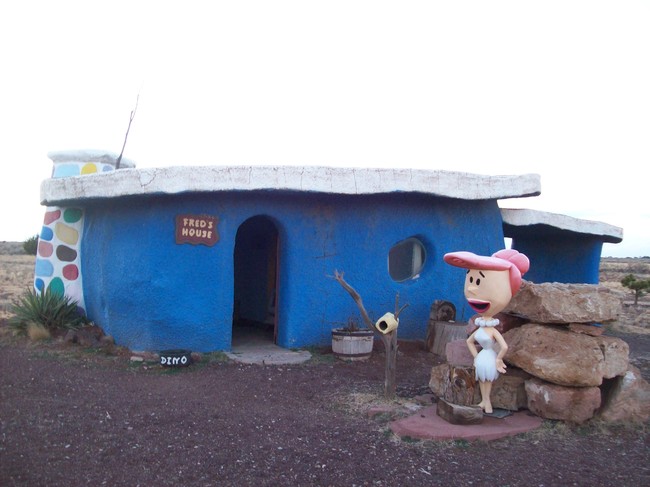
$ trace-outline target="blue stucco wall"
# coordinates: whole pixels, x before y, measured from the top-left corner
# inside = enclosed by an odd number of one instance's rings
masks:
[[[602,240],[592,236],[570,232],[555,232],[546,235],[541,230],[536,236],[529,235],[514,237],[512,241],[512,247],[527,255],[531,262],[531,267],[529,271],[524,277],[528,281],[536,283],[550,282],[599,284],[599,268],[602,249]]]
[[[331,276],[335,269],[345,272],[345,279],[358,290],[373,320],[394,309],[395,294],[400,292],[400,303],[411,304],[402,314],[398,335],[404,339],[425,339],[430,305],[436,298],[452,301],[458,309],[457,320],[466,320],[473,315],[463,296],[464,270],[444,264],[442,257],[446,252],[462,250],[488,255],[503,247],[502,221],[496,201],[470,201],[402,193],[366,196],[350,196],[270,191],[153,196],[97,201],[86,205],[82,258],[87,314],[120,344],[135,350],[160,350],[168,348],[186,348],[197,351],[229,350],[231,345],[234,285],[234,248],[238,228],[249,218],[263,214],[275,224],[279,235],[278,344],[286,348],[331,344],[331,329],[342,326],[350,316],[360,316],[353,300]],[[388,275],[387,254],[393,245],[412,236],[423,241],[428,256],[419,277],[398,284]],[[217,215],[220,240],[214,247],[174,243],[175,215],[184,213]]]

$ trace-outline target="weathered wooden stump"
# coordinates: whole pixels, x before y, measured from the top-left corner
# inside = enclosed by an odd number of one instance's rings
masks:
[[[451,424],[478,424],[482,422],[483,418],[483,412],[481,408],[474,405],[476,401],[475,397],[477,386],[473,367],[457,366],[449,366],[449,372],[441,377],[441,383],[439,384],[442,394],[437,404],[437,414]]]
[[[447,343],[457,340],[467,338],[467,324],[458,322],[436,321],[430,321],[427,336],[427,350],[437,355],[444,357],[446,356],[446,347]]]
[[[468,425],[471,424],[480,424],[483,420],[483,410],[478,406],[465,406],[451,403],[441,398],[437,403],[437,414],[446,421],[452,424]]]
[[[456,329],[455,325],[456,309],[452,302],[441,300],[435,300],[431,306],[427,334],[425,344],[426,349],[431,352],[441,356],[445,356],[445,347],[447,342],[456,339],[459,332],[464,334],[460,337],[465,337],[464,324],[461,331]]]
[[[449,366],[449,376],[443,378],[447,381],[442,386],[444,391],[442,398],[447,401],[454,404],[466,406],[470,406],[474,404],[475,392],[477,384],[473,367],[457,366]]]

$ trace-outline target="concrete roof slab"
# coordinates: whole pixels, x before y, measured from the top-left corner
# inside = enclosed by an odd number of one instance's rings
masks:
[[[502,208],[501,213],[504,225],[504,231],[507,237],[515,236],[512,231],[508,231],[508,226],[517,227],[545,226],[554,229],[602,237],[603,242],[616,243],[622,242],[623,236],[623,229],[606,223],[596,221],[580,219],[560,214],[539,211],[528,209],[518,209]],[[539,229],[536,229],[536,233],[539,233]]]
[[[540,176],[535,174],[492,176],[456,172],[403,169],[342,168],[315,166],[178,166],[174,167],[135,169],[129,168],[105,173],[44,180],[41,186],[41,203],[46,206],[81,200],[155,194],[172,194],[199,192],[272,190],[357,195],[408,192],[468,200],[500,199],[536,196],[541,192]]]

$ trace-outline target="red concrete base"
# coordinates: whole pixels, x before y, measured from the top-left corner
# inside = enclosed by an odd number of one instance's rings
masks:
[[[408,437],[426,440],[465,440],[469,441],[478,440],[488,441],[518,434],[533,430],[541,426],[543,420],[527,411],[517,412],[503,419],[484,416],[482,424],[472,425],[452,425],[437,415],[437,406],[433,405],[422,409],[408,417],[390,423],[391,430],[399,437]]]

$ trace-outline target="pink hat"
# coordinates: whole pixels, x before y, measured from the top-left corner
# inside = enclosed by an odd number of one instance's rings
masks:
[[[528,271],[530,265],[529,260],[525,255],[513,249],[504,249],[497,252],[490,257],[477,255],[471,252],[465,251],[454,252],[445,254],[443,258],[446,263],[460,268],[480,270],[509,271],[511,290],[513,296],[518,292],[521,286],[522,279],[522,275]]]

